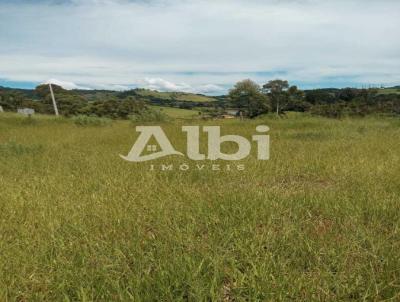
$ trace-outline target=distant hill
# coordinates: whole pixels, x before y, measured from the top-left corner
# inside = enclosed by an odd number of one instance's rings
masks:
[[[217,98],[210,97],[200,94],[180,92],[161,92],[153,90],[143,89],[134,89],[126,91],[98,90],[87,90],[75,89],[73,90],[65,91],[65,93],[82,96],[88,101],[103,101],[113,99],[123,99],[130,96],[144,101],[150,104],[177,107],[189,108],[197,106],[206,106],[204,107],[212,106],[212,102],[216,102]],[[34,89],[23,89],[9,88],[0,86],[0,91],[4,91],[12,93],[20,93],[31,99],[38,99],[37,95]]]
[[[205,95],[189,93],[179,92],[161,92],[153,90],[143,89],[134,89],[120,93],[120,96],[124,97],[127,96],[139,96],[144,98],[157,99],[169,101],[195,102],[202,103],[209,102],[213,102],[217,100],[212,97],[205,96]]]

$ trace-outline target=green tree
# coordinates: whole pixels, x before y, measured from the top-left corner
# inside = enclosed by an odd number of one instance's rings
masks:
[[[73,115],[80,114],[82,109],[86,106],[87,102],[86,97],[80,94],[76,91],[71,91],[63,89],[62,87],[54,84],[52,84],[52,88],[54,93],[57,105],[59,111],[61,115],[69,116]],[[44,84],[36,87],[35,92],[36,96],[42,100],[44,113],[54,114],[53,104],[52,102],[49,85]]]
[[[290,86],[288,90],[287,91],[287,101],[286,105],[284,109],[291,111],[301,112],[305,112],[310,110],[311,106],[311,104],[306,101],[305,98],[305,93],[296,86]]]
[[[261,114],[269,111],[268,97],[262,93],[261,88],[258,84],[248,79],[235,83],[235,86],[231,89],[229,93],[229,97],[232,103],[233,104],[240,109],[242,109],[248,116],[252,118]]]
[[[282,102],[286,99],[287,95],[286,93],[289,88],[289,84],[288,81],[284,80],[276,79],[277,80],[272,80],[267,83],[263,85],[263,89],[270,97],[276,110],[277,115],[279,115],[281,108],[281,102]]]

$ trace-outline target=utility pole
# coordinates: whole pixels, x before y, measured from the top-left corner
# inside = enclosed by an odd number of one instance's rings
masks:
[[[280,107],[279,109],[280,103],[280,97],[281,96],[277,95],[277,102],[276,113],[279,118],[279,111]]]
[[[55,113],[56,116],[59,116],[59,114],[56,102],[53,91],[51,83],[49,83],[49,86],[52,100]]]

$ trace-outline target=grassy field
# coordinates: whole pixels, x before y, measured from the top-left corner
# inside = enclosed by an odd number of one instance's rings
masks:
[[[220,124],[224,133],[243,135],[249,138],[254,134],[256,125],[265,124],[271,127],[271,160],[262,162],[256,160],[254,154],[239,163],[245,165],[245,171],[223,169],[226,163],[221,161],[221,171],[212,171],[209,161],[203,171],[196,170],[193,163],[182,157],[171,156],[151,163],[188,164],[194,169],[186,171],[149,171],[149,163],[129,163],[118,157],[128,153],[136,138],[135,127],[129,122],[117,121],[103,127],[79,126],[66,119],[35,117],[31,119],[0,113],[0,301],[400,301],[400,119],[372,118],[335,120],[297,115],[282,119],[268,118],[244,122],[236,120],[195,123]],[[185,136],[180,133],[180,125],[196,122],[173,121],[162,125],[177,149],[185,151]]]
[[[380,89],[378,93],[379,94],[400,94],[400,89],[394,88],[383,88],[385,89]]]
[[[157,106],[149,106],[155,110],[159,110],[166,114],[167,116],[178,119],[189,119],[194,118],[199,116],[199,111],[197,110],[192,110],[176,108],[171,107]]]

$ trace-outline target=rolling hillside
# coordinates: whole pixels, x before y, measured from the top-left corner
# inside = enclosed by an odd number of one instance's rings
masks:
[[[196,102],[201,103],[206,103],[216,101],[216,99],[212,97],[205,96],[205,95],[189,93],[181,92],[162,92],[145,89],[136,89],[127,91],[121,93],[122,96],[129,96],[129,95],[152,99],[158,99],[168,101]]]

